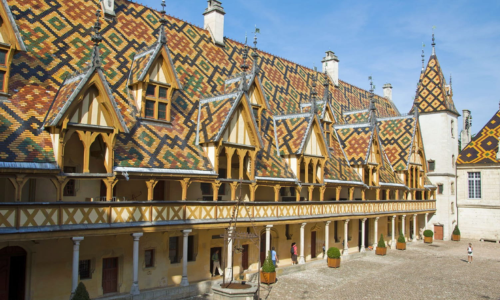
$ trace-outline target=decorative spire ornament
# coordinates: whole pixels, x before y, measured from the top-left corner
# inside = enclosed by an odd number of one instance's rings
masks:
[[[257,53],[257,33],[260,33],[260,29],[255,26],[254,39],[254,44],[253,51],[251,55],[253,59],[252,73],[257,74],[259,71],[259,69],[257,65],[257,61],[259,56]]]
[[[324,83],[323,81],[324,90],[323,99],[325,102],[325,106],[326,104],[326,103],[329,99],[329,82],[327,72],[325,71],[323,75]]]
[[[162,0],[161,7],[162,5],[162,10],[160,11],[161,15],[161,17],[159,21],[161,25],[160,24],[160,28],[158,42],[162,44],[166,44],[167,42],[166,34],[165,30],[166,24],[167,24],[165,6],[166,8],[165,0]]]
[[[93,27],[92,26],[93,35],[92,33],[91,39],[94,44],[92,52],[91,63],[92,66],[99,68],[102,64],[100,56],[99,45],[103,39],[100,33],[101,28],[100,19],[100,12],[101,12],[98,8],[96,11],[96,21]]]
[[[425,45],[426,44],[422,43],[422,52],[421,56],[422,60],[422,66],[421,70],[422,74],[424,72],[424,68],[425,68],[424,64],[425,58],[424,60],[425,55],[424,54],[424,49]]]
[[[432,37],[432,55],[436,55],[435,52],[435,47],[436,43],[435,42],[434,31],[436,27],[437,26],[433,26],[432,29],[433,30]]]
[[[317,78],[317,74],[314,74],[312,78],[311,91],[310,93],[311,97],[311,114],[314,115],[317,113],[316,101],[317,95],[316,84]],[[316,73],[316,66],[315,68],[314,67]]]
[[[376,114],[376,109],[375,104],[374,93],[375,85],[373,85],[372,78],[372,76],[367,77],[370,81],[370,97],[369,95],[370,101],[370,108],[369,106],[370,114],[370,121],[373,126],[375,124]]]

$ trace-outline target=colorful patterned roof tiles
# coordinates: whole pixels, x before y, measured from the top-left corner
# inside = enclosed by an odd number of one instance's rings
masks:
[[[370,112],[366,109],[358,111],[344,112],[343,116],[345,124],[350,124],[365,123],[369,121]]]
[[[360,182],[360,178],[358,174],[351,168],[342,150],[336,134],[332,134],[332,147],[330,150],[331,154],[329,160],[328,158],[326,163],[324,175],[327,182],[330,180],[341,181]]]
[[[497,159],[497,154],[499,151],[500,125],[500,109],[486,124],[479,133],[474,136],[469,144],[460,152],[456,163],[460,165],[467,164],[483,164],[500,163],[500,160]]]
[[[283,116],[276,117],[274,118],[276,125],[276,133],[280,150],[281,155],[298,154],[301,146],[305,138],[312,119],[311,114],[307,113],[308,114],[302,114]]]
[[[362,124],[358,125],[349,125],[335,126],[338,135],[342,146],[347,157],[351,165],[360,165],[365,163],[371,142],[372,138],[373,138],[374,128],[367,124]]]
[[[238,93],[233,93],[205,99],[200,101],[199,119],[198,123],[199,143],[213,142],[219,133],[223,129],[223,125],[230,114],[230,113],[239,102],[242,92]]]
[[[407,170],[408,166],[410,154],[410,149],[415,135],[416,125],[416,120],[414,116],[405,116],[407,117],[379,119],[377,123],[379,131],[379,136],[386,154],[395,171]]]

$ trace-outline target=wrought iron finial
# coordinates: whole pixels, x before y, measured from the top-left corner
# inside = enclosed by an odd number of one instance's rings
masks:
[[[91,39],[94,44],[94,46],[92,52],[91,65],[96,67],[100,67],[101,66],[101,62],[99,49],[99,45],[103,39],[100,33],[101,28],[100,19],[100,12],[101,12],[98,8],[96,11],[96,21],[93,27],[92,28],[93,33],[91,37]]]
[[[245,46],[243,50],[243,62],[241,66],[240,66],[243,71],[246,72],[248,69],[249,68],[246,62],[246,61],[248,57],[248,53],[249,49],[248,46]]]
[[[436,43],[435,42],[434,31],[436,27],[437,26],[433,26],[432,29],[432,55],[435,55],[435,47]]]
[[[422,60],[422,67],[421,72],[424,72],[424,67],[425,69],[424,64],[425,61],[424,56],[425,58],[424,51],[425,45],[426,44],[422,43],[422,52],[421,56]]]
[[[254,47],[254,49],[257,49],[257,33],[260,33],[260,29],[256,27],[256,26],[255,24],[254,39],[254,43],[253,41]]]
[[[323,99],[325,102],[328,101],[329,97],[329,82],[327,73],[326,70],[323,74],[323,78],[324,82],[323,81],[324,90]],[[326,106],[326,103],[325,104]]]
[[[158,41],[163,44],[166,44],[167,41],[165,28],[167,23],[165,7],[166,7],[165,0],[162,0],[161,7],[162,5],[162,10],[160,11],[161,17],[159,21],[160,23],[160,28]]]

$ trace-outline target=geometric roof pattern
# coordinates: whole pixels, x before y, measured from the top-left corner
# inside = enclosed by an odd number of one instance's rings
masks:
[[[355,125],[347,125],[335,126],[336,131],[338,135],[340,142],[349,161],[351,165],[358,165],[365,164],[373,136],[374,132],[374,127],[367,123],[363,124]]]
[[[500,163],[500,160],[497,159],[497,155],[499,146],[500,130],[500,109],[493,116],[485,125],[478,134],[476,134],[465,148],[460,152],[457,160],[457,164],[473,164],[477,163],[481,164],[492,163]]]
[[[305,114],[290,115],[283,118],[279,117],[275,117],[276,129],[276,133],[279,147],[281,155],[299,154],[302,145],[304,140],[307,136],[311,123],[313,119],[310,113],[303,113]]]
[[[364,123],[368,122],[369,120],[370,113],[368,109],[365,109],[365,110],[349,112],[344,112],[343,116],[345,124],[349,124]]]
[[[342,150],[337,136],[334,131],[334,133],[332,136],[332,142],[330,150],[330,156],[327,160],[325,167],[324,176],[325,180],[355,181],[360,181],[360,177],[349,164]]]
[[[412,142],[414,138],[416,130],[416,117],[411,115],[410,116],[384,119],[378,119],[377,125],[379,130],[379,137],[382,143],[385,152],[394,170],[397,171],[406,170],[408,167]]]
[[[449,91],[438,60],[436,55],[432,54],[425,70],[421,77],[417,91],[416,97],[414,103],[414,105],[418,107],[420,113],[425,112],[449,111],[459,116],[452,99],[452,95]]]

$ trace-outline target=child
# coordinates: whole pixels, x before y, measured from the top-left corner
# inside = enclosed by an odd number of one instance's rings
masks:
[[[468,263],[472,263],[473,257],[473,248],[471,243],[470,242],[467,248],[468,258]]]

